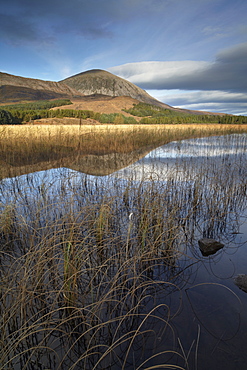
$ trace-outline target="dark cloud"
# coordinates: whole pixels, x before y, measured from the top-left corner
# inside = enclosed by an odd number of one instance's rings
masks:
[[[115,17],[119,18],[132,16],[134,17],[138,16],[138,12],[147,14],[151,12],[155,13],[163,9],[167,9],[167,5],[172,2],[169,0],[94,0],[69,0],[71,1],[63,0],[35,0],[37,1],[29,0],[3,0],[3,8],[20,10],[23,12],[28,10],[30,14],[38,16],[44,14],[57,14],[61,16],[67,16],[74,15],[78,13],[88,15],[94,14],[107,15],[107,17]]]
[[[147,62],[133,63],[111,68],[110,71],[118,75],[131,81],[149,92],[149,93],[165,103],[174,106],[189,109],[247,115],[247,43],[243,43],[221,51],[217,54],[214,62],[192,61],[152,62]],[[166,96],[162,92],[158,90],[166,90]]]
[[[79,35],[80,33],[82,37],[87,37],[85,38],[96,40],[96,39],[107,38],[113,38],[114,36],[113,32],[109,30],[102,27],[89,27],[91,28],[86,28],[80,30],[82,31],[78,32]]]
[[[53,39],[57,38],[62,34],[69,34],[91,39],[104,38],[112,38],[112,32],[108,28],[109,20],[114,9],[109,5],[114,1],[98,1],[94,0],[88,1],[73,0],[69,1],[59,0],[45,0],[41,1],[21,0],[9,0],[1,7],[0,26],[0,34],[3,41],[11,42],[15,44],[19,42],[42,41],[48,34]]]
[[[219,53],[216,57],[216,62],[210,67],[208,71],[201,76],[202,81],[205,85],[205,89],[219,89],[229,91],[243,91],[247,92],[247,43],[243,43],[223,51]]]
[[[176,62],[154,62],[134,63],[112,68],[111,71],[125,78],[127,78],[144,89],[170,89],[193,90],[219,90],[241,92],[247,92],[247,43],[241,44],[220,52],[216,57],[216,61],[212,63],[206,62],[184,61]]]
[[[157,15],[162,9],[166,9],[166,4],[170,3],[170,0],[77,0],[35,0],[3,0],[1,6],[1,11],[6,20],[0,23],[0,28],[3,35],[11,39],[18,42],[19,38],[28,41],[32,38],[35,39],[42,39],[46,28],[48,28],[51,36],[58,39],[60,35],[64,33],[91,39],[104,38],[113,38],[113,25],[124,25],[133,20],[142,19],[146,16]],[[9,17],[12,19],[9,25],[12,25],[12,29],[7,29],[6,24]],[[39,26],[34,28],[34,24]]]
[[[10,42],[16,44],[20,43],[23,40],[30,42],[32,42],[40,38],[39,37],[37,30],[35,26],[32,22],[28,22],[18,17],[17,17],[10,15],[0,14],[0,35],[2,39],[3,40],[7,40],[7,42]]]

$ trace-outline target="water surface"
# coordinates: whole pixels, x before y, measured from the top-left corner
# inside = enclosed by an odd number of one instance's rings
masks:
[[[61,168],[38,172],[14,178],[2,180],[0,184],[1,208],[15,207],[16,218],[27,227],[40,229],[36,236],[38,242],[43,239],[50,225],[54,225],[54,220],[64,220],[67,214],[78,214],[78,220],[86,216],[80,211],[91,204],[109,203],[118,218],[112,229],[116,231],[116,240],[125,240],[127,234],[134,252],[137,246],[141,248],[141,241],[136,236],[140,221],[139,204],[142,197],[151,203],[157,197],[163,216],[170,225],[164,238],[171,239],[173,255],[169,257],[169,263],[164,262],[164,250],[157,250],[157,261],[146,267],[140,276],[146,279],[145,288],[148,292],[138,310],[140,316],[147,314],[147,320],[141,324],[140,329],[145,333],[129,347],[121,346],[115,348],[116,356],[126,356],[124,368],[129,369],[138,368],[142,362],[141,369],[168,363],[181,366],[186,369],[211,370],[222,369],[237,370],[246,369],[247,359],[246,345],[247,341],[247,294],[234,284],[234,277],[240,274],[247,274],[247,203],[246,199],[247,181],[247,134],[238,135],[230,135],[179,141],[170,143],[153,151],[137,162],[108,176],[92,176],[66,168]],[[208,256],[203,256],[198,245],[198,240],[206,237],[215,239],[223,243],[224,247],[216,253]],[[95,368],[120,369],[122,365],[113,357],[108,356]],[[81,356],[75,350],[67,368]],[[146,216],[150,222],[155,222],[153,207]],[[45,369],[49,365],[45,364],[35,368]],[[132,323],[132,328],[139,325],[138,320]],[[80,361],[75,368],[81,368]],[[129,274],[130,282],[132,274],[131,269]],[[54,364],[53,368],[58,368],[58,364]],[[171,230],[176,231],[171,237]],[[143,249],[148,246],[143,242]],[[126,298],[126,305],[131,303]],[[84,364],[85,368],[91,367]],[[112,242],[111,248],[115,248]],[[59,353],[64,351],[60,348]]]

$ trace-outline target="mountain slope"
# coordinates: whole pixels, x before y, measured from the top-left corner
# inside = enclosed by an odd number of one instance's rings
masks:
[[[130,82],[106,71],[98,69],[95,69],[84,72],[78,74],[60,81],[62,83],[86,95],[98,94],[107,95],[113,97],[123,96],[127,96],[138,100],[138,101],[150,104],[158,105],[164,108],[173,109],[170,106],[160,102],[148,94],[147,92]]]
[[[0,86],[0,103],[8,104],[9,103],[14,103],[22,101],[34,101],[45,100],[58,99],[71,98],[71,96],[66,93],[60,92],[60,93],[52,91],[53,90],[42,90],[29,88],[27,87],[20,86],[2,85],[4,86]]]
[[[27,94],[27,98],[35,100],[50,99],[61,97],[65,98],[66,97],[79,97],[84,95],[64,84],[57,82],[47,81],[36,79],[27,78],[16,76],[9,74],[0,72],[0,102],[3,102],[11,100],[14,101],[22,100]]]

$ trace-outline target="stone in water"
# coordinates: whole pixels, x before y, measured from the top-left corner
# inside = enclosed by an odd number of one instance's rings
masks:
[[[247,293],[247,275],[245,274],[241,274],[237,275],[234,279],[234,283],[242,290]]]
[[[213,239],[207,238],[203,238],[198,241],[199,247],[203,256],[208,256],[215,253],[219,250],[224,247],[224,244],[221,243]]]

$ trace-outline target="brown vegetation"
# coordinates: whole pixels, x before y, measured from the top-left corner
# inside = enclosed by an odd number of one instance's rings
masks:
[[[159,146],[175,140],[233,133],[242,133],[247,131],[247,125],[196,125],[125,125],[80,125],[42,125],[0,126],[1,178],[15,176],[37,171],[60,167],[66,167],[88,173],[105,175],[115,171],[137,160],[153,149]]]
[[[80,110],[90,110],[96,112],[109,114],[110,113],[118,113],[122,114],[126,116],[130,116],[132,115],[121,110],[132,108],[134,104],[138,104],[138,100],[127,96],[114,97],[95,95],[97,96],[79,98],[75,99],[71,99],[73,104],[69,106],[69,109]],[[68,106],[61,106],[60,109],[68,109]],[[52,109],[57,109],[56,107]]]

